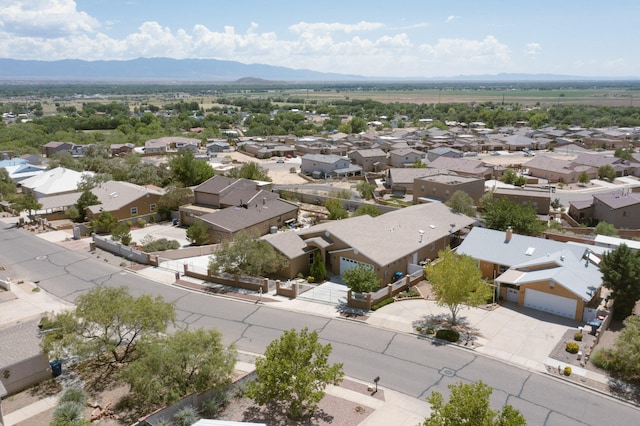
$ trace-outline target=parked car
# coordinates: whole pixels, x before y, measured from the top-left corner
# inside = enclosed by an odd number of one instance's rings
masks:
[[[492,151],[490,155],[493,156],[499,156],[500,154],[500,152],[496,151]]]
[[[286,162],[285,161],[284,159],[278,159],[277,162],[278,163],[282,164]]]

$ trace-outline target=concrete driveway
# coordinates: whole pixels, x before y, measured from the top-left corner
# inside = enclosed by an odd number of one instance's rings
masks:
[[[510,303],[506,303],[491,311],[478,308],[463,308],[458,315],[458,322],[473,331],[468,347],[486,355],[516,364],[535,371],[545,371],[544,361],[563,337],[567,329],[579,327],[580,323],[543,312],[525,308]],[[418,299],[395,302],[372,313],[367,323],[378,326],[413,333],[416,325],[427,326],[445,318],[450,318],[450,311],[446,308],[437,306],[434,301]],[[467,339],[463,335],[461,343]]]
[[[142,228],[131,230],[132,241],[139,243],[148,235],[152,236],[155,239],[166,238],[169,240],[177,240],[182,247],[191,245],[186,238],[186,228],[173,226],[171,222],[164,222],[159,224],[150,224]]]

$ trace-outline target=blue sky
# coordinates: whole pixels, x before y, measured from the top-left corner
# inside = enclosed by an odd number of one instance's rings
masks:
[[[342,0],[302,1],[260,0],[192,0],[183,2],[162,0],[0,0],[0,58],[49,60],[70,59],[97,60],[122,60],[142,57],[205,58],[267,64],[299,69],[377,77],[430,77],[508,73],[555,74],[591,77],[640,77],[640,2],[616,0],[606,2],[589,0],[483,1],[455,1],[408,0],[400,2],[371,0],[365,1]]]

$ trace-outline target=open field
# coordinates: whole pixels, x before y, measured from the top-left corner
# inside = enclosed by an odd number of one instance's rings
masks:
[[[42,88],[33,94],[34,86],[14,87],[0,98],[0,103],[19,102],[31,103],[37,100],[43,103],[45,115],[55,112],[55,106],[76,106],[79,110],[85,102],[127,102],[132,108],[137,107],[144,110],[145,105],[155,105],[160,106],[185,100],[198,102],[205,110],[220,105],[216,103],[220,97],[233,98],[268,99],[280,104],[331,103],[335,101],[370,100],[386,103],[411,103],[424,104],[451,103],[498,103],[532,105],[581,104],[615,106],[640,106],[640,82],[568,82],[550,83],[516,82],[490,83],[474,82],[464,83],[458,82],[444,83],[390,83],[308,84],[269,84],[248,86],[212,84],[176,85],[116,85],[106,87],[102,85],[68,85],[63,88],[53,85],[51,91],[44,89],[47,85],[35,86]]]

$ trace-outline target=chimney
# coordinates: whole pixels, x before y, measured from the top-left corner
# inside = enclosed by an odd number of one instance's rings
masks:
[[[510,225],[506,230],[505,243],[509,243],[511,241],[512,235],[512,229]]]

